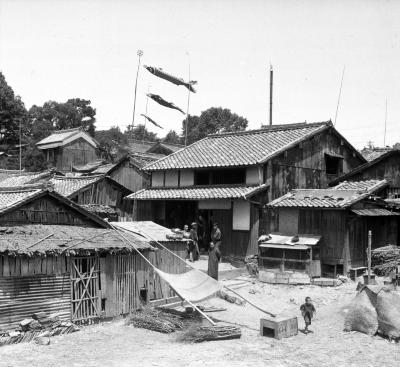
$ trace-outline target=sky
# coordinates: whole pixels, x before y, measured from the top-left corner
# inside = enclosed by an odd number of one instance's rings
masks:
[[[180,0],[114,1],[98,0],[0,0],[0,68],[8,83],[23,100],[27,108],[52,100],[63,102],[70,98],[88,98],[97,111],[96,129],[100,130],[118,125],[123,131],[132,121],[135,79],[138,62],[137,49],[143,50],[142,64],[159,67],[186,80],[190,77],[198,82],[197,93],[190,95],[190,115],[198,114],[211,107],[225,107],[249,120],[249,128],[255,129],[268,122],[269,96],[269,69],[271,63],[274,69],[273,124],[334,120],[343,70],[343,84],[335,127],[357,148],[361,148],[371,141],[377,146],[383,146],[386,114],[386,145],[391,145],[400,140],[400,1],[310,0],[285,1],[251,0]],[[177,111],[165,108],[146,98],[146,92],[157,94],[186,110],[188,94],[184,86],[176,86],[154,76],[140,66],[137,92],[135,125],[145,122],[140,113],[146,113],[165,128],[160,129],[148,123],[147,127],[162,138],[171,128],[180,132],[184,115]]]

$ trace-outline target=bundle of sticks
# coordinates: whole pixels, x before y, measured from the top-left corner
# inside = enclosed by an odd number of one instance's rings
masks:
[[[396,246],[390,245],[389,246],[381,247],[373,250],[371,254],[371,258],[373,270],[376,275],[381,276],[387,276],[391,273],[396,272],[398,267],[400,264],[400,248]]]
[[[241,330],[239,327],[235,326],[220,324],[210,326],[199,326],[188,329],[187,331],[178,336],[178,340],[184,342],[188,342],[197,343],[207,341],[223,340],[234,339],[239,339],[241,336]]]
[[[179,317],[171,314],[167,314],[163,312],[150,309],[145,309],[132,314],[131,314],[127,321],[127,325],[133,325],[134,327],[146,329],[163,333],[171,333],[179,329],[182,329],[184,326],[182,322]]]

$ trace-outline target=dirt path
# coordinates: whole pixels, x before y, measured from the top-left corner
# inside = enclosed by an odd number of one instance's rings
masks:
[[[259,320],[264,314],[247,305],[243,306],[233,305],[219,299],[213,299],[206,303],[227,307],[227,311],[212,314],[217,318],[246,325],[242,329],[243,334],[241,340],[236,340],[195,344],[183,344],[176,342],[176,334],[165,335],[124,325],[123,320],[88,327],[77,333],[52,338],[50,346],[40,346],[33,344],[22,344],[0,348],[0,366],[124,366],[191,366],[195,367],[218,366],[313,366],[383,366],[396,366],[400,360],[400,344],[392,344],[378,337],[371,337],[358,333],[343,333],[343,310],[348,302],[354,295],[355,283],[347,284],[337,288],[322,288],[311,286],[296,287],[274,286],[257,283],[240,289],[239,292],[271,311],[299,315],[299,307],[305,296],[309,295],[314,299],[318,314],[312,326],[314,333],[306,335],[302,333],[295,337],[279,340],[259,336]],[[299,327],[303,329],[303,321],[299,319]]]

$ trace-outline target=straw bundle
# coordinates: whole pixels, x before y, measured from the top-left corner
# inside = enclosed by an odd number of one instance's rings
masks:
[[[234,339],[239,339],[241,336],[241,331],[239,327],[227,325],[217,325],[213,326],[199,326],[190,328],[182,334],[178,336],[178,341],[185,342],[197,343],[207,341],[223,340]]]

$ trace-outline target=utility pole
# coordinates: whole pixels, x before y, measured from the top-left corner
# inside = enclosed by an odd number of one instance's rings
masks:
[[[367,254],[368,258],[368,284],[370,284],[371,278],[371,256],[372,238],[372,233],[370,229],[368,232],[368,250]]]
[[[135,118],[136,99],[137,91],[137,86],[139,71],[141,60],[141,56],[143,56],[143,51],[139,49],[137,52],[138,58],[138,65],[137,69],[135,85],[134,96],[134,101],[133,112],[132,121],[131,138],[133,141],[133,130]]]
[[[269,125],[272,125],[272,116],[273,98],[273,68],[271,63],[270,68],[270,78],[269,99]]]

